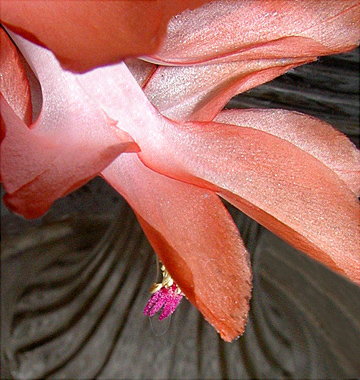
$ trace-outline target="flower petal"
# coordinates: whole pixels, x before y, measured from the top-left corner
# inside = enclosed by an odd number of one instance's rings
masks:
[[[157,65],[138,59],[133,59],[129,58],[124,61],[126,64],[129,70],[136,80],[139,86],[142,87],[145,85],[157,68]]]
[[[255,129],[215,123],[177,123],[162,117],[151,105],[124,64],[119,64],[111,67],[99,68],[84,75],[82,85],[89,92],[96,94],[96,100],[110,117],[121,121],[123,129],[128,132],[141,147],[139,156],[146,165],[154,170],[174,178],[219,192],[239,208],[295,246],[357,282],[360,282],[360,271],[358,245],[358,203],[356,197],[342,180],[336,174],[317,159],[287,141]]]
[[[63,65],[73,70],[81,71],[88,70],[97,66],[119,61],[125,57],[153,53],[158,47],[166,30],[166,26],[169,18],[187,8],[193,8],[209,1],[210,0],[166,0],[144,1],[132,0],[134,1],[71,1],[67,2],[57,1],[6,1],[1,4],[1,19],[3,23],[14,31],[33,41],[49,48],[54,52]]]
[[[1,146],[1,174],[4,186],[7,192],[4,199],[8,207],[27,218],[36,218],[46,212],[54,201],[81,186],[95,176],[121,153],[126,151],[133,147],[134,143],[126,138],[122,139],[118,136],[94,134],[94,139],[75,140],[66,144],[52,136],[38,135],[28,128],[15,114],[1,95],[0,102],[2,123],[4,123],[6,134]]]
[[[0,27],[0,43],[1,47],[0,54],[0,91],[1,93],[19,118],[27,124],[31,124],[32,113],[30,89],[24,66],[19,53],[16,47],[12,42],[4,30]]]
[[[158,66],[151,75],[150,67],[142,67],[138,64],[133,70],[143,87],[145,93],[154,106],[164,115],[170,118],[178,120],[212,120],[223,108],[233,96],[273,79],[294,67],[310,61],[310,59],[268,59],[266,60],[240,61],[216,64],[178,67]]]
[[[213,192],[167,178],[145,167],[136,155],[122,155],[103,171],[104,178],[118,191],[122,194],[133,208],[150,242],[171,275],[190,301],[201,311],[204,316],[219,332],[224,340],[231,341],[243,332],[248,312],[251,287],[251,277],[249,259],[232,219],[218,197]]]
[[[310,57],[321,55],[333,54],[352,49],[358,44],[360,35],[359,27],[360,21],[359,2],[355,0],[311,0],[303,1],[273,0],[268,1],[248,0],[241,1],[216,1],[205,5],[193,11],[186,11],[170,21],[166,38],[160,50],[149,58],[155,63],[178,64],[191,64],[209,61],[225,62],[238,60]]]
[[[43,108],[37,121],[29,129],[13,113],[3,98],[1,111],[6,133],[2,146],[2,177],[5,188],[9,193],[6,197],[7,204],[18,213],[31,218],[39,216],[46,211],[53,201],[78,187],[97,174],[121,153],[127,151],[137,151],[138,147],[127,133],[116,127],[116,123],[110,119],[91,97],[79,85],[77,75],[64,71],[49,51],[12,34],[13,37],[40,80],[43,97]],[[20,91],[17,86],[13,91]]]
[[[360,254],[359,205],[357,199],[345,183],[329,168],[313,156],[285,140],[256,129],[215,123],[189,123],[182,124],[169,123],[166,128],[162,128],[158,136],[152,131],[152,140],[144,134],[139,156],[146,165],[153,169],[177,179],[191,183],[217,192],[241,210],[297,248],[360,284]]]
[[[360,152],[351,142],[346,136],[335,129],[329,124],[313,117],[301,113],[283,110],[267,109],[245,109],[243,110],[227,110],[220,113],[213,121],[222,123],[254,128],[266,132],[290,142],[301,149],[315,157],[337,174],[349,187],[356,195],[360,195]]]
[[[40,173],[44,172],[48,164],[46,161],[54,159],[57,152],[53,148],[56,144],[45,137],[40,137],[31,132],[24,122],[19,118],[5,100],[3,96],[0,96],[1,112],[1,120],[5,133],[5,137],[1,144],[1,174],[6,192],[13,192],[17,190],[26,183],[31,181]]]

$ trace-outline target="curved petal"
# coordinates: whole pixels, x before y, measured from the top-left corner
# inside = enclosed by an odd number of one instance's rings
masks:
[[[3,23],[14,31],[35,42],[47,47],[53,51],[64,66],[73,70],[81,71],[88,70],[97,66],[116,62],[128,56],[135,56],[155,52],[162,40],[169,18],[187,8],[194,8],[210,0],[164,0],[144,1],[134,0],[129,1],[4,1],[1,5],[1,19]]]
[[[122,140],[119,136],[105,136],[95,133],[94,138],[69,142],[65,145],[62,141],[58,141],[52,136],[38,135],[28,128],[15,114],[1,95],[0,99],[1,111],[1,120],[5,127],[6,134],[1,146],[1,174],[4,186],[7,192],[4,199],[8,207],[27,218],[36,218],[46,212],[54,201],[79,187],[95,176],[121,153],[126,151],[133,147],[134,143],[125,136]]]
[[[309,0],[305,2],[299,1],[277,0],[263,1],[251,0],[241,1],[216,1],[205,5],[193,11],[186,11],[170,21],[166,38],[160,50],[149,59],[155,63],[178,64],[193,64],[208,61],[224,62],[237,60],[308,57],[331,54],[352,49],[359,43],[360,35],[360,21],[359,2],[355,0]]]
[[[31,181],[40,173],[45,171],[49,160],[55,159],[56,151],[53,147],[57,144],[45,137],[36,136],[15,113],[2,96],[0,96],[1,112],[1,120],[5,133],[5,137],[1,145],[1,175],[4,182],[4,187],[7,192],[14,192],[26,183]]]
[[[6,135],[2,145],[2,177],[6,190],[10,193],[6,197],[7,204],[17,212],[27,217],[36,217],[44,213],[54,200],[79,186],[96,175],[123,151],[137,151],[138,147],[127,133],[116,127],[116,122],[110,119],[91,97],[79,85],[77,75],[64,71],[50,52],[13,34],[14,39],[37,75],[42,86],[43,108],[38,119],[28,131],[23,130],[26,126],[12,114],[12,110],[2,106],[1,113],[6,129]]]
[[[342,274],[360,285],[360,255],[359,204],[356,197],[347,186],[334,172],[313,156],[285,140],[256,129],[215,123],[191,123],[181,124],[169,123],[166,128],[162,128],[158,136],[150,138],[142,136],[140,157],[145,164],[153,169],[170,176],[217,192],[241,210],[289,243]]]
[[[141,147],[140,157],[147,166],[166,175],[219,192],[239,208],[298,248],[352,279],[356,282],[360,282],[360,271],[358,247],[358,203],[354,195],[344,182],[331,170],[318,160],[292,144],[279,138],[255,129],[215,123],[176,123],[162,117],[151,105],[124,64],[119,64],[108,68],[100,68],[86,74],[83,78],[82,86],[90,93],[96,94],[96,99],[109,116],[122,122],[122,128],[129,133]],[[102,78],[97,87],[93,85],[98,78]]]
[[[154,106],[164,115],[175,120],[212,120],[223,108],[233,96],[273,79],[294,67],[311,61],[310,57],[305,61],[301,59],[275,59],[244,61],[205,65],[173,67],[160,66],[151,74],[148,67],[146,71],[137,65],[136,77],[140,79],[145,93]],[[139,74],[147,75],[146,82]]]
[[[225,340],[230,341],[243,333],[247,317],[251,290],[251,276],[249,258],[240,238],[237,229],[230,216],[218,197],[213,192],[171,179],[154,172],[143,165],[135,154],[122,155],[103,171],[102,175],[110,184],[124,196],[134,210],[150,242],[171,275],[190,301],[201,311],[204,316],[218,331]]]
[[[17,116],[27,124],[31,124],[32,113],[30,89],[24,66],[19,53],[16,47],[12,42],[4,30],[0,27],[0,43],[1,47],[0,54],[0,91]]]
[[[346,136],[335,129],[329,124],[313,117],[301,113],[283,110],[267,109],[247,109],[243,110],[227,110],[220,113],[215,117],[214,121],[222,123],[254,128],[268,133],[290,142],[301,149],[315,157],[337,174],[349,187],[356,195],[360,195],[360,152],[351,142]]]

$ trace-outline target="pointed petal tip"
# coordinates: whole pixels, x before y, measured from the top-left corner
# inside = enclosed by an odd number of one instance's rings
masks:
[[[216,192],[248,215],[295,247],[342,274],[346,273],[351,280],[358,284],[360,275],[358,271],[360,260],[358,236],[359,236],[359,207],[358,200],[345,182],[330,168],[315,157],[289,142],[268,133],[253,128],[208,122],[167,124],[169,128],[161,130],[163,142],[161,150],[157,149],[156,160],[149,153],[154,147],[142,145],[142,152],[138,155],[149,167],[179,180],[188,182]]]
[[[249,308],[249,300],[251,293],[251,273],[249,257],[231,217],[217,195],[210,191],[169,178],[151,170],[142,164],[137,155],[122,155],[104,171],[103,175],[110,184],[121,193],[133,208],[143,229],[159,258],[187,298],[222,335],[228,342],[244,332],[245,321]]]
[[[247,313],[242,315],[241,317],[235,316],[230,316],[221,320],[216,320],[215,324],[211,317],[207,316],[204,316],[205,320],[214,327],[217,332],[224,341],[228,343],[233,343],[242,336],[245,332],[248,319],[248,315],[249,309],[248,309]]]

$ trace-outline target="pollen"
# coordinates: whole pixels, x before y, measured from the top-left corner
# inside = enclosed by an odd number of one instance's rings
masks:
[[[162,320],[172,315],[180,303],[184,295],[183,294],[180,289],[171,277],[163,264],[161,267],[162,279],[161,283],[154,283],[151,288],[150,291],[152,294],[145,307],[143,311],[145,315],[152,317],[161,310],[159,320]]]

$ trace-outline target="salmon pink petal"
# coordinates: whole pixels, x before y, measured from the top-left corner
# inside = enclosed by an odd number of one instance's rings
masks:
[[[305,1],[273,0],[268,1],[248,0],[241,1],[215,1],[192,11],[185,11],[176,17],[172,18],[169,24],[166,38],[160,50],[149,59],[156,63],[179,64],[191,64],[202,63],[206,61],[225,62],[239,60],[311,57],[336,53],[352,49],[359,43],[360,31],[360,5],[358,0],[309,0]]]
[[[163,38],[169,18],[187,8],[193,8],[209,1],[210,0],[165,0],[145,1],[134,0],[130,1],[70,1],[66,2],[58,1],[6,1],[1,3],[1,21],[14,31],[35,42],[47,47],[53,51],[64,66],[74,70],[81,71],[88,70],[97,66],[116,62],[128,56],[136,56],[155,52]]]
[[[213,192],[168,178],[149,169],[142,164],[135,154],[121,156],[102,172],[103,177],[118,191],[125,197],[134,210],[147,236],[158,256],[186,296],[201,312],[204,316],[217,330],[225,340],[230,341],[243,333],[247,317],[251,290],[251,278],[249,258],[237,230],[230,216],[220,200]]]
[[[333,170],[308,153],[291,143],[273,135],[253,128],[214,123],[189,123],[182,124],[169,123],[166,128],[161,128],[158,138],[152,131],[151,139],[144,135],[139,156],[148,167],[170,176],[217,192],[241,210],[297,248],[360,284],[360,255],[359,204],[355,195]]]
[[[292,68],[310,61],[310,58],[305,61],[301,59],[274,59],[230,62],[226,63],[191,66],[159,66],[151,75],[150,68],[146,70],[138,65],[133,70],[141,83],[148,98],[152,103],[163,115],[176,120],[212,120],[223,108],[234,95],[248,90],[254,87],[271,80]],[[146,80],[141,78],[147,75]]]
[[[0,28],[0,43],[1,47],[0,54],[0,91],[1,93],[19,118],[23,120],[27,124],[31,124],[32,114],[30,88],[23,62],[21,61],[21,57],[16,47],[2,28]]]
[[[145,165],[159,172],[174,178],[219,192],[239,208],[298,248],[352,279],[356,282],[360,282],[360,272],[358,244],[354,237],[358,238],[358,205],[356,197],[342,180],[336,174],[317,159],[289,142],[256,129],[215,123],[177,123],[162,117],[151,105],[124,64],[119,64],[111,67],[103,67],[85,74],[82,78],[81,84],[88,93],[96,94],[96,100],[110,117],[121,121],[121,127],[131,135],[141,148],[139,155]]]
[[[220,113],[213,121],[222,123],[254,128],[271,134],[289,142],[315,157],[337,174],[349,187],[356,195],[360,195],[360,152],[351,142],[346,136],[335,129],[329,124],[311,116],[292,111],[269,109],[245,109],[243,110],[227,110]]]

